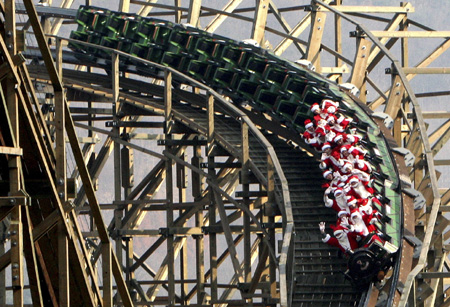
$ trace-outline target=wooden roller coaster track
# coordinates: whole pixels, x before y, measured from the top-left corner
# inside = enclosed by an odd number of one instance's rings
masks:
[[[295,7],[281,1],[258,0],[253,3],[233,0],[218,10],[211,1],[192,0],[187,4],[175,0],[175,5],[154,1],[121,1],[117,10],[136,22],[147,16],[178,29],[162,43],[150,42],[153,53],[134,53],[143,44],[116,32],[118,25],[106,29],[104,36],[79,34],[70,40],[66,29],[80,13],[64,1],[59,9],[44,1],[35,7],[30,0],[21,3],[1,1],[0,10],[4,20],[0,40],[1,68],[0,147],[0,240],[0,305],[5,306],[113,306],[328,306],[401,305],[447,306],[448,245],[447,218],[448,188],[439,188],[438,179],[448,166],[448,160],[438,160],[436,156],[445,147],[450,131],[447,111],[422,111],[421,100],[447,95],[431,77],[449,72],[447,67],[428,67],[448,49],[448,31],[435,31],[408,18],[415,9],[409,2],[396,7],[345,6],[339,1],[311,1]],[[319,241],[318,221],[335,219],[322,204],[321,176],[315,154],[305,146],[298,133],[308,112],[298,106],[293,114],[286,111],[295,99],[309,107],[308,94],[340,100],[366,125],[360,128],[380,154],[378,168],[382,175],[378,187],[390,204],[392,221],[383,227],[400,251],[391,276],[380,284],[372,285],[363,293],[354,290],[339,271],[345,269],[345,263],[335,251]],[[442,39],[415,67],[410,66],[412,39]],[[191,26],[199,28],[194,49],[184,50],[179,43]],[[438,86],[426,93],[416,93],[412,80],[416,76]],[[334,82],[343,83],[344,79],[359,88],[359,98],[345,94]],[[226,51],[213,60],[205,53],[209,41]],[[301,57],[313,63],[317,73],[307,71],[291,63]],[[290,93],[295,80],[306,80],[307,87],[300,96]],[[236,41],[251,37],[262,48],[247,47]],[[374,23],[384,23],[384,31],[369,30]],[[244,59],[237,63],[232,56],[237,48]],[[234,22],[249,33],[232,32]],[[343,37],[343,29],[351,29],[350,38]],[[326,45],[333,35],[335,46]],[[276,82],[284,72],[283,85]],[[257,74],[261,62],[265,73]],[[344,46],[353,40],[354,49]],[[283,90],[283,99],[276,97]]]

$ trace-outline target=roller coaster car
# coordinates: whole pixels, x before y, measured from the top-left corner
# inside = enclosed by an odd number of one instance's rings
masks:
[[[344,275],[351,281],[353,287],[360,290],[364,290],[371,282],[381,281],[394,263],[394,256],[397,250],[398,249],[387,241],[383,244],[377,241],[373,241],[368,247],[355,249],[351,254],[348,260],[348,268]]]

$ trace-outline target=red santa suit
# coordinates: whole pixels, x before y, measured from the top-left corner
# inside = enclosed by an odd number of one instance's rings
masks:
[[[340,159],[340,155],[338,150],[335,149],[337,148],[332,148],[331,144],[327,142],[322,146],[322,150],[323,154],[322,153],[321,161],[324,162],[327,167],[328,168],[332,168],[336,171],[337,170],[341,167],[343,163]]]
[[[373,196],[374,191],[373,188],[369,187],[367,182],[363,183],[359,178],[357,175],[352,175],[349,179],[348,181],[349,185],[347,192],[348,195],[351,195],[358,199],[367,199]]]
[[[360,233],[364,237],[365,237],[370,234],[368,233],[375,232],[377,230],[375,226],[371,224],[366,224],[361,213],[358,208],[355,208],[351,210],[350,219],[351,223],[353,226],[355,232]]]
[[[339,106],[339,102],[333,101],[329,99],[324,99],[323,101],[322,99],[322,103],[321,108],[323,113],[324,112],[331,114],[335,114],[338,110]]]
[[[347,198],[345,194],[344,193],[342,188],[337,188],[334,192],[335,199],[332,199],[328,198],[328,194],[324,194],[324,203],[326,207],[331,208],[337,212],[344,211],[350,213],[350,210],[347,202]]]
[[[345,117],[345,116],[341,114],[337,119],[336,121],[339,125],[343,127],[343,129],[346,129],[348,126],[353,120],[352,118]]]
[[[327,245],[333,246],[338,248],[347,255],[349,251],[353,251],[354,249],[358,248],[358,243],[356,239],[357,234],[353,232],[349,232],[345,227],[341,226],[334,226],[332,225],[330,226],[333,230],[334,237],[331,237],[328,233],[322,240],[323,242],[329,244]]]
[[[357,144],[362,138],[362,137],[358,135],[343,133],[339,133],[341,134],[338,134],[334,137],[333,142],[339,145],[351,145],[353,146]]]
[[[357,158],[353,160],[354,165],[354,169],[357,169],[364,172],[369,174],[372,173],[372,167],[369,162],[366,161],[362,159]]]

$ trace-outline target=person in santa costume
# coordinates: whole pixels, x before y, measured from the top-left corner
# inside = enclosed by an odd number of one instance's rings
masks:
[[[349,160],[353,162],[356,159],[363,159],[366,155],[368,153],[359,146],[353,146],[349,144],[347,145],[342,145],[340,148],[341,156],[344,160],[345,159]]]
[[[316,136],[314,124],[312,123],[310,119],[306,119],[308,120],[305,120],[305,129],[306,129],[302,135],[302,137],[307,144],[313,143],[313,139],[314,140]]]
[[[373,169],[371,164],[368,161],[361,159],[358,158],[353,160],[354,169],[357,169],[366,173],[371,174]]]
[[[366,223],[363,218],[363,216],[358,208],[353,208],[351,211],[350,218],[350,222],[353,227],[354,231],[362,235],[363,238],[368,237],[369,233],[376,232],[377,230],[376,226],[373,225],[373,223]]]
[[[368,186],[368,182],[362,182],[357,175],[353,175],[349,177],[347,189],[346,188],[347,195],[351,195],[358,199],[367,199],[372,197],[374,193],[374,189]]]
[[[351,145],[353,146],[357,144],[362,138],[362,137],[358,135],[343,133],[339,133],[341,134],[338,134],[334,137],[333,142],[334,143],[341,146],[344,145]]]
[[[336,188],[334,192],[334,199],[331,199],[327,196],[330,194],[324,194],[324,204],[325,206],[334,210],[337,212],[344,211],[350,213],[350,210],[346,195],[345,194],[343,189],[341,188]]]
[[[313,119],[316,126],[325,125],[326,123],[327,112],[323,112],[318,103],[314,103],[311,107],[310,109],[314,115]]]
[[[344,162],[343,166],[340,168],[339,173],[340,173],[343,180],[347,181],[352,175],[356,175],[363,183],[369,183],[371,179],[370,175],[364,172],[357,169],[354,169],[352,163],[348,161]]]
[[[349,232],[348,229],[343,226],[338,226],[330,225],[330,227],[333,231],[334,237],[331,236],[325,232],[325,222],[319,222],[319,230],[323,236],[322,241],[327,244],[338,248],[346,255],[348,256],[350,251],[352,251],[358,248],[358,243],[356,239],[357,234],[353,232]]]
[[[329,99],[324,99],[323,101],[322,99],[321,106],[322,112],[325,112],[329,114],[335,114],[338,110],[339,106],[339,102],[333,101]]]
[[[322,183],[322,188],[326,189],[324,193],[324,194],[328,194],[333,193],[334,195],[334,191],[338,188],[343,188],[345,184],[340,181],[340,177],[338,176],[334,176],[333,172],[327,169],[323,171],[323,177],[329,181],[323,184]]]
[[[331,166],[334,170],[338,170],[341,166],[342,167],[343,163],[340,159],[340,155],[338,149],[336,148],[332,148],[331,144],[327,142],[323,144],[322,148],[322,152],[321,161],[325,163],[329,169]]]
[[[345,116],[341,114],[339,114],[341,115],[337,118],[336,123],[340,125],[343,129],[346,129],[353,121],[353,119]]]

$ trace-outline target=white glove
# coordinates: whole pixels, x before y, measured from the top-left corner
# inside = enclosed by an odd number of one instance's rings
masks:
[[[323,233],[325,232],[325,222],[320,222],[319,225],[320,232]]]

